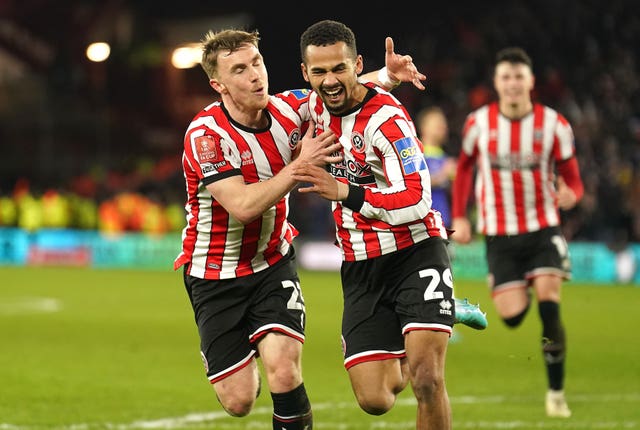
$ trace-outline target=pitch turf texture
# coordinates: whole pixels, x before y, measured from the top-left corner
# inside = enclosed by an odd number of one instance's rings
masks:
[[[0,267],[0,430],[197,429],[271,429],[270,395],[264,389],[252,414],[242,419],[228,417],[221,409],[202,371],[196,330],[179,272]],[[539,319],[534,307],[521,327],[510,331],[497,320],[483,282],[456,282],[456,296],[478,300],[488,313],[489,327],[484,332],[457,326],[449,347],[446,375],[455,429],[640,429],[640,287],[565,284],[563,310],[569,341],[567,387],[566,392],[574,416],[569,419],[551,419],[544,417],[544,371],[539,345]],[[314,408],[315,430],[413,429],[415,406],[409,387],[404,391],[392,411],[380,417],[368,416],[357,407],[342,362],[339,334],[341,299],[338,274],[301,271],[301,275],[308,314],[307,339],[304,351],[304,379]]]

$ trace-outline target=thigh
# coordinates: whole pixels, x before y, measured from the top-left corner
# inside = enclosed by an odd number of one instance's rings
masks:
[[[561,301],[561,289],[562,279],[560,276],[552,275],[542,275],[534,278],[532,283],[538,302],[545,301],[550,301],[558,303]]]
[[[259,355],[263,365],[270,391],[278,393],[291,391],[302,383],[301,361],[302,353],[302,343],[292,337],[276,332],[270,332],[259,341],[258,346]]]
[[[526,285],[522,285],[518,288],[512,288],[500,290],[500,292],[493,295],[492,299],[496,310],[499,316],[504,319],[513,317],[520,314],[527,309],[530,304],[530,298],[528,289]]]
[[[357,397],[368,399],[377,397],[383,391],[399,391],[402,388],[401,383],[403,379],[402,364],[405,360],[403,359],[388,359],[386,360],[380,360],[363,362],[349,368],[348,372],[352,388]],[[399,387],[395,390],[394,387]]]
[[[225,377],[217,380],[213,383],[213,387],[219,399],[224,406],[237,402],[246,403],[253,403],[259,394],[260,388],[260,378],[256,360],[253,358],[243,366],[232,373],[230,373]]]
[[[306,313],[305,304],[299,279],[296,269],[294,258],[287,257],[264,273],[255,287],[255,292],[252,296],[247,315],[247,322],[250,332],[249,337],[251,343],[255,343],[270,332],[278,332],[286,335],[300,342],[304,342],[304,333]]]
[[[550,301],[559,302],[562,279],[569,279],[571,275],[571,269],[568,246],[561,232],[559,227],[550,227],[530,234],[528,241],[529,253],[527,261],[527,270],[525,276],[528,281],[533,287],[538,301]]]
[[[531,234],[529,239],[527,248],[529,251],[525,276],[528,280],[532,280],[539,276],[548,275],[556,276],[560,278],[569,279],[571,276],[571,268],[568,245],[561,232],[559,227],[550,227]]]
[[[246,323],[246,316],[250,295],[250,290],[244,287],[235,280],[214,281],[191,277],[186,275],[185,282],[193,308],[200,338],[200,344],[201,356],[207,376],[211,383],[215,383],[237,372],[248,365],[252,360],[255,352],[249,341],[249,330]]]
[[[427,330],[440,331],[450,334],[455,320],[453,297],[454,288],[450,260],[445,241],[438,237],[433,237],[401,252],[392,261],[389,269],[391,273],[389,282],[393,284],[395,310],[399,317],[403,334],[416,330]]]
[[[398,317],[393,308],[393,304],[386,298],[386,285],[382,277],[378,258],[374,259],[354,262],[344,262],[341,270],[343,294],[342,336],[344,363],[347,369],[357,364],[372,361],[404,357],[404,342]]]
[[[489,236],[485,237],[486,254],[489,276],[489,286],[494,297],[497,295],[512,289],[523,289],[522,293],[526,294],[527,281],[525,275],[528,268],[527,256],[523,254],[521,247],[520,242],[516,236]]]
[[[435,378],[443,378],[446,359],[446,355],[449,339],[449,335],[443,332],[424,330],[420,330],[407,333],[405,341],[409,372],[413,380],[420,373],[423,377],[425,374]]]

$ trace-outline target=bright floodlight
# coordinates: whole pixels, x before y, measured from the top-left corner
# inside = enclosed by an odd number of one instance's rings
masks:
[[[200,63],[202,54],[202,50],[201,45],[196,43],[183,46],[176,48],[173,52],[171,60],[173,66],[179,69],[184,69],[193,67]]]
[[[97,42],[89,45],[86,50],[86,55],[89,60],[95,62],[103,62],[109,57],[110,53],[110,44],[103,42]]]

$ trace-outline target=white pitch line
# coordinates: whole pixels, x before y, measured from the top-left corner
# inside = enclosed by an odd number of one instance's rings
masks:
[[[12,298],[4,298],[0,304],[0,315],[18,315],[40,313],[48,313],[57,312],[62,309],[62,304],[59,299],[43,297],[16,297]]]
[[[180,417],[172,417],[153,420],[139,420],[129,423],[81,423],[63,426],[21,426],[8,423],[0,423],[0,430],[95,430],[99,429],[122,430],[152,429],[169,430],[190,427],[198,427],[207,428],[212,422],[216,422],[216,430],[271,429],[271,423],[266,421],[246,420],[224,423],[218,422],[223,419],[234,420],[224,412],[193,413]],[[456,427],[463,429],[491,429],[495,430],[532,428],[541,429],[558,429],[558,421],[518,421],[457,421]],[[605,430],[640,429],[640,422],[635,420],[621,421],[608,420],[596,422],[592,421],[586,422],[576,417],[562,422],[561,429],[572,429],[581,430],[590,429]],[[527,403],[532,401],[528,398],[518,398],[502,396],[451,396],[450,400],[452,404],[480,404]],[[614,402],[631,403],[640,402],[640,393],[623,394],[571,395],[572,403]],[[312,405],[314,411],[357,408],[354,402],[325,402]],[[396,421],[390,422],[382,419],[370,425],[370,430],[385,429],[412,428],[413,422],[400,423]],[[325,422],[316,422],[313,427],[318,429],[341,430],[355,429],[352,424]],[[251,412],[251,416],[272,415],[272,407],[258,407]],[[413,406],[417,403],[414,398],[398,399],[395,406]]]

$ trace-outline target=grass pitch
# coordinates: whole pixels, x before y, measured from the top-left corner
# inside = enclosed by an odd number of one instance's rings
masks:
[[[221,409],[205,377],[199,356],[197,333],[180,272],[78,269],[74,268],[0,267],[0,430],[271,429],[271,404],[268,392],[264,389],[252,414],[242,419],[228,417]],[[455,429],[640,429],[640,313],[640,287],[565,283],[562,308],[569,342],[566,391],[573,417],[563,420],[544,417],[545,376],[539,344],[540,328],[536,307],[532,308],[523,325],[515,330],[506,329],[496,317],[484,282],[456,282],[456,295],[478,301],[488,313],[489,327],[484,332],[457,326],[449,347],[447,363],[447,382]],[[339,332],[342,303],[338,273],[300,271],[308,315],[307,336],[304,352],[305,383],[314,409],[315,430],[414,429],[415,404],[410,388],[404,391],[392,411],[380,417],[368,416],[357,407],[342,362]]]

